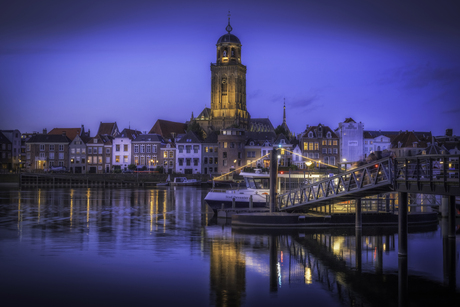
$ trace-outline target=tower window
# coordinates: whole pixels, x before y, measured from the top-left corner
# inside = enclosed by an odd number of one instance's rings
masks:
[[[227,95],[227,79],[225,78],[222,79],[222,84],[221,88],[222,92],[222,95]]]

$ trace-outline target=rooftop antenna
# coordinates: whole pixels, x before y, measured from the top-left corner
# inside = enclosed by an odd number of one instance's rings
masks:
[[[230,17],[231,15],[229,10],[228,12],[228,16],[227,14],[228,18],[228,24],[226,28],[226,30],[228,33],[229,35],[232,30],[232,28],[230,24]]]

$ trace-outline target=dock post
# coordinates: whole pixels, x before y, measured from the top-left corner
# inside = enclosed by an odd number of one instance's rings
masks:
[[[232,208],[235,209],[236,207],[236,202],[234,196],[232,199]]]
[[[398,216],[398,256],[402,256],[407,257],[407,245],[408,223],[408,192],[399,192]]]
[[[355,201],[355,228],[357,229],[361,229],[362,227],[362,220],[361,203],[361,198],[356,198]]]
[[[357,227],[355,229],[355,241],[356,246],[355,247],[356,261],[355,265],[358,272],[359,273],[361,273],[362,267],[362,229]]]
[[[250,195],[249,200],[249,208],[251,208],[252,210],[253,206],[253,197],[254,196]]]
[[[442,195],[441,206],[440,205],[441,217],[444,218],[448,218],[449,210],[448,211],[449,201],[449,197],[446,195]]]
[[[448,234],[449,238],[455,238],[456,236],[456,215],[455,200],[455,196],[451,194],[448,198],[448,219],[449,229]]]
[[[277,149],[273,148],[271,152],[270,169],[270,213],[277,211],[276,210],[276,196],[277,176]]]

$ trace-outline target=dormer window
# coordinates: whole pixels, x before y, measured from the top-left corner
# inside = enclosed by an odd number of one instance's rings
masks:
[[[192,140],[191,139],[187,139],[186,142],[191,142]]]
[[[93,141],[95,145],[97,143],[97,139],[95,139]]]
[[[283,139],[281,139],[280,142],[281,144],[285,144],[285,140]]]
[[[313,133],[310,131],[308,134],[309,139],[310,138],[313,138]]]
[[[331,134],[329,131],[326,136],[327,138],[331,138]]]
[[[254,146],[254,142],[250,142],[250,146]]]

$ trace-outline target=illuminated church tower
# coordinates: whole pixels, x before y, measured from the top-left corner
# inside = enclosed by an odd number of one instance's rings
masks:
[[[247,128],[249,117],[246,106],[246,66],[241,64],[241,42],[236,36],[230,33],[232,29],[229,16],[226,30],[228,33],[221,36],[217,42],[216,58],[216,63],[211,63],[211,125],[215,130],[232,126],[237,126],[241,128]]]

